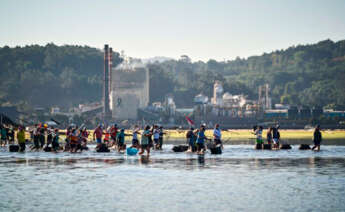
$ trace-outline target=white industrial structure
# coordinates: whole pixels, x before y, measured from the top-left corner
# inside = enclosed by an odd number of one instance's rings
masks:
[[[220,106],[223,104],[223,97],[222,99],[223,91],[224,91],[221,82],[217,81],[214,84],[213,97],[211,101],[211,103],[215,105]]]
[[[263,110],[268,110],[272,109],[271,97],[270,99],[269,95],[269,91],[270,89],[269,84],[264,84],[266,85],[259,86],[259,95],[258,102],[262,109]]]
[[[110,109],[112,112],[112,118],[116,120],[127,120],[131,119],[133,120],[137,119],[138,113],[138,109],[147,107],[149,102],[149,72],[147,68],[141,64],[132,64],[125,60],[121,65],[111,71],[111,80],[110,103]]]

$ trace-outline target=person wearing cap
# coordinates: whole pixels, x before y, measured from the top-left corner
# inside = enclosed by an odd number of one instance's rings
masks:
[[[312,150],[320,151],[320,147],[322,139],[322,134],[320,129],[320,125],[317,125],[315,128],[313,136],[314,146],[313,145]]]

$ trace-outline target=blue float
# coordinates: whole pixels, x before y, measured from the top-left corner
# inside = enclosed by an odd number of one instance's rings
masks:
[[[138,152],[139,151],[135,148],[130,147],[126,149],[127,155],[136,155]]]

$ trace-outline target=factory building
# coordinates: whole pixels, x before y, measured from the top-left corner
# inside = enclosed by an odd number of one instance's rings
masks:
[[[132,64],[126,59],[122,64],[117,67],[112,69],[110,80],[111,81],[110,102],[110,109],[112,112],[112,120],[136,120],[138,117],[138,109],[147,107],[149,102],[149,71],[144,65],[136,63],[137,64]]]
[[[123,63],[116,67],[113,67],[112,62],[112,57],[113,51],[108,45],[104,45],[104,64],[103,87],[103,99],[102,103],[103,107],[103,120],[108,121],[137,120],[138,116],[138,109],[147,107],[149,102],[149,71],[145,66],[137,61],[136,63],[132,63],[129,59],[124,58]]]

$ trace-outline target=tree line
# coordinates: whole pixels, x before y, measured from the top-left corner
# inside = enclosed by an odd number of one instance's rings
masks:
[[[252,99],[257,99],[258,86],[268,83],[271,88],[272,103],[281,103],[295,105],[320,106],[338,109],[345,109],[345,40],[334,42],[328,39],[315,44],[294,46],[284,50],[278,50],[273,52],[247,58],[238,58],[227,61],[218,61],[211,59],[206,62],[200,61],[192,62],[188,56],[184,56],[179,59],[147,64],[150,74],[150,102],[163,101],[166,94],[173,94],[178,107],[192,107],[194,96],[200,93],[208,96],[212,96],[214,80],[223,82],[224,90],[232,94],[243,94]],[[82,103],[100,101],[102,97],[103,55],[102,50],[85,46],[77,46],[69,45],[59,46],[51,43],[44,46],[34,45],[10,48],[6,46],[0,48],[0,105],[20,105],[24,108],[38,106],[43,107],[58,106],[66,108]],[[113,57],[114,66],[120,64],[123,60],[116,51]]]
[[[307,106],[311,107],[318,106],[336,109],[345,109],[345,40],[334,42],[330,40],[326,40],[315,44],[294,46],[284,50],[279,50],[269,53],[265,53],[260,56],[254,56],[247,58],[236,58],[235,60],[223,61],[218,61],[211,59],[206,62],[199,61],[195,62],[190,62],[190,58],[184,55],[180,60],[171,60],[160,63],[150,64],[149,66],[154,83],[150,86],[158,92],[152,93],[152,100],[159,100],[164,93],[169,92],[173,93],[176,97],[176,101],[180,106],[191,105],[194,96],[200,92],[208,96],[212,96],[213,84],[214,80],[218,80],[222,82],[224,86],[224,90],[234,94],[243,94],[252,99],[258,99],[258,87],[266,83],[270,84],[271,92],[272,102],[301,106]]]

